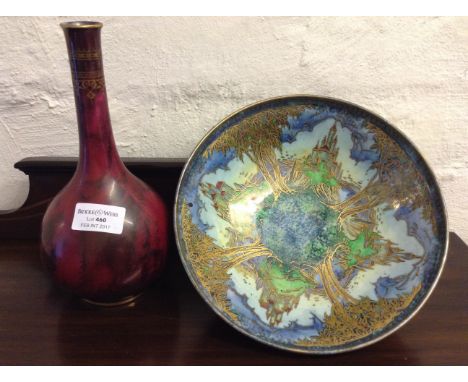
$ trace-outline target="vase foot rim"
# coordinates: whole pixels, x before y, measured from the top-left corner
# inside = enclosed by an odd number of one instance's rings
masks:
[[[129,296],[117,301],[113,302],[104,302],[96,301],[84,298],[82,298],[83,301],[89,304],[97,306],[106,307],[114,307],[126,305],[133,303],[141,294],[142,293],[135,295],[133,295]]]

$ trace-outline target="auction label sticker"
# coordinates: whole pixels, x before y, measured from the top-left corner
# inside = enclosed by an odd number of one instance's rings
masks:
[[[123,230],[123,227],[126,210],[124,207],[109,205],[86,203],[77,203],[75,209],[72,225],[72,230],[86,231],[103,232],[115,234],[121,234]]]

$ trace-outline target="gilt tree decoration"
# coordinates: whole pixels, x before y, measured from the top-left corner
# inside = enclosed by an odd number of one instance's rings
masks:
[[[291,106],[266,111],[247,118],[227,131],[207,149],[204,155],[208,156],[216,150],[225,153],[234,147],[237,157],[242,160],[245,155],[247,157],[258,166],[259,170],[270,185],[276,198],[283,192],[292,192],[287,184],[285,178],[281,173],[280,166],[276,157],[275,150],[281,150],[281,128],[289,123],[287,118],[304,110],[304,106]]]

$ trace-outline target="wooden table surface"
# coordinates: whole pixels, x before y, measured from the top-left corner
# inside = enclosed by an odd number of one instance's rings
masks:
[[[214,314],[193,288],[184,272],[174,249],[165,275],[132,306],[124,308],[95,308],[57,290],[50,282],[41,265],[37,241],[0,241],[0,364],[5,365],[245,365],[451,365],[468,365],[468,263],[467,245],[451,232],[449,253],[445,269],[436,289],[422,310],[405,326],[387,338],[371,346],[352,352],[329,356],[300,355],[267,347],[239,333]]]

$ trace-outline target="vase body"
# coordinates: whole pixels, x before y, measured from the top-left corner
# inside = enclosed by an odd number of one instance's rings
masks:
[[[128,171],[119,157],[113,137],[108,108],[103,69],[100,38],[101,23],[76,22],[62,24],[67,43],[73,82],[79,131],[80,151],[78,166],[71,180],[50,204],[43,218],[41,237],[41,252],[43,261],[53,278],[60,286],[89,301],[101,304],[117,304],[130,301],[155,279],[163,269],[167,253],[167,237],[168,225],[166,209],[160,197],[145,184]]]

